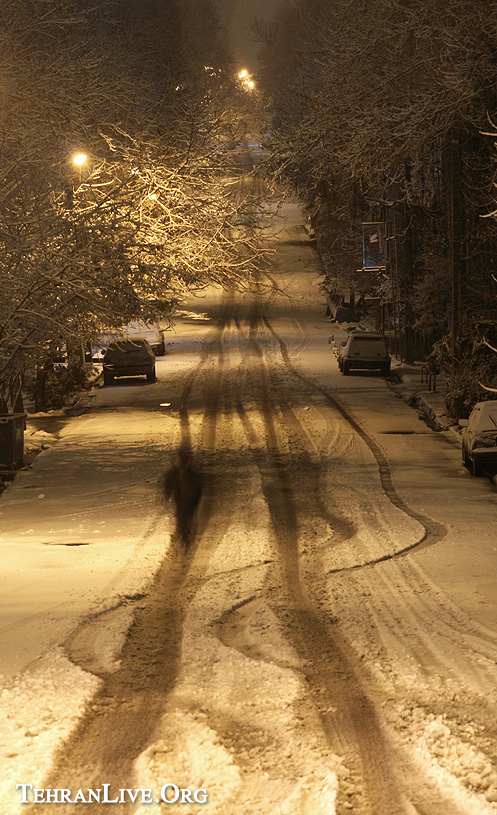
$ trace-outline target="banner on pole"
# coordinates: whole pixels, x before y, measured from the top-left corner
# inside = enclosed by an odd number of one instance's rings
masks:
[[[363,232],[363,269],[384,269],[386,264],[385,257],[384,222],[365,222],[362,224]]]

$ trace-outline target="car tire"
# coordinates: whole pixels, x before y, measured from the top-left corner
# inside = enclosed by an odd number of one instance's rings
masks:
[[[390,374],[391,368],[390,363],[388,363],[384,365],[381,370],[381,375],[386,377],[390,376]]]
[[[110,373],[106,372],[104,372],[103,376],[103,380],[104,386],[112,385],[114,382],[114,375]]]
[[[473,457],[473,459],[471,463],[471,469],[473,476],[477,477],[481,475],[481,466],[477,461],[475,457]]]
[[[156,380],[156,374],[155,365],[154,368],[146,375],[147,381],[151,382],[155,382]]]
[[[345,376],[349,375],[350,371],[350,365],[345,360],[342,364],[342,372]]]
[[[164,338],[161,343],[157,346],[155,352],[156,356],[164,356],[165,354],[165,343]]]

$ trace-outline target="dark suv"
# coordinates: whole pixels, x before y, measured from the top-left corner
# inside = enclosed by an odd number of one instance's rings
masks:
[[[152,382],[156,379],[155,362],[155,355],[150,345],[145,338],[136,337],[132,339],[121,339],[112,341],[107,348],[103,358],[103,373],[105,385],[111,384],[115,377],[145,375],[148,381]]]

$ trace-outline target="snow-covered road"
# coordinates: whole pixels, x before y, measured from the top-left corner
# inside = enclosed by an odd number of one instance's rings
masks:
[[[0,637],[3,660],[0,799],[9,815],[32,812],[37,805],[21,805],[16,783],[29,783],[45,789],[95,790],[108,783],[119,799],[110,812],[276,815],[486,815],[497,812],[497,566],[497,494],[488,479],[472,479],[461,466],[458,445],[451,433],[433,433],[379,376],[340,376],[330,345],[317,264],[297,206],[287,203],[269,283],[251,294],[210,292],[189,304],[158,367],[157,384],[120,383],[95,393],[89,413],[71,420],[57,443],[19,476],[0,499],[0,555],[3,586]],[[161,477],[181,442],[190,444],[205,483],[194,541],[187,552],[174,534],[174,524],[161,493]],[[159,791],[168,782],[186,790],[208,790],[207,804],[161,802]],[[153,789],[152,803],[132,803],[122,790]],[[45,812],[77,813],[79,803],[45,804]],[[91,803],[88,812],[106,812],[107,803]]]

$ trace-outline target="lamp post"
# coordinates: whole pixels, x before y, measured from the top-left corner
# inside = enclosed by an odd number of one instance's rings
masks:
[[[67,209],[72,211],[74,200],[74,193],[75,179],[72,173],[70,178],[66,178],[63,185],[64,189]],[[81,184],[82,178],[82,168],[85,164],[87,160],[87,155],[83,153],[79,153],[72,156],[71,162],[79,171],[79,184]]]
[[[85,361],[85,349],[83,343],[81,343],[81,347],[76,350],[74,348],[73,363],[76,370],[80,370]],[[79,183],[81,186],[82,178],[82,169],[87,161],[87,155],[84,153],[77,153],[72,158],[72,162],[79,170]],[[75,226],[76,244],[78,244],[79,237],[76,225]],[[68,343],[68,360],[70,361],[71,356]],[[72,190],[71,193],[71,210],[73,205],[72,194]]]

